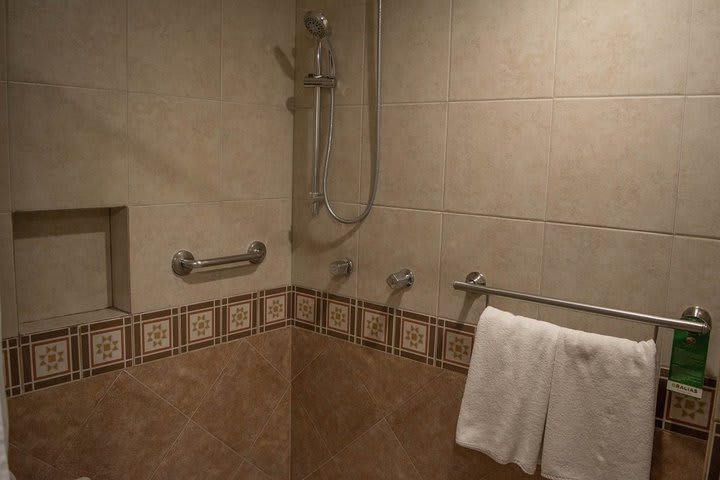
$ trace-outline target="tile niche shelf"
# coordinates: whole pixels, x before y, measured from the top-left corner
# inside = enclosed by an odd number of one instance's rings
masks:
[[[123,207],[49,211],[17,212],[13,214],[13,241],[18,311],[19,333],[25,334],[114,318],[130,311],[128,209]]]

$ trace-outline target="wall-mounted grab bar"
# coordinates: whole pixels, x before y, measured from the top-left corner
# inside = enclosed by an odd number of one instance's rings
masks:
[[[196,268],[204,268],[247,261],[254,264],[262,263],[265,258],[267,251],[265,244],[259,241],[254,241],[249,246],[246,254],[214,258],[201,260],[196,260],[191,252],[183,250],[178,251],[172,258],[172,269],[174,273],[180,276],[184,276],[189,274]]]
[[[688,307],[682,314],[682,318],[693,317],[699,321],[670,318],[587,304],[531,294],[489,287],[486,286],[486,280],[484,275],[477,272],[470,272],[464,282],[460,281],[453,282],[453,289],[474,293],[500,296],[537,303],[625,319],[637,322],[703,334],[707,334],[711,331],[712,325],[711,315],[705,310],[699,307]]]

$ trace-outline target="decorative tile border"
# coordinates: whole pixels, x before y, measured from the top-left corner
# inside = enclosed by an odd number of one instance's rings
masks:
[[[123,316],[99,322],[15,337],[2,340],[2,348],[6,396],[10,397],[91,376],[129,367],[230,341],[293,324],[294,308],[292,302],[294,289],[288,286],[171,308]]]
[[[297,286],[287,286],[162,310],[120,317],[106,321],[11,338],[2,341],[6,395],[10,397],[117,369],[124,368],[292,325],[413,360],[462,373],[467,373],[472,351],[476,326],[465,324]],[[712,409],[716,393],[716,380],[707,378],[702,399],[695,399],[667,391],[667,369],[662,369],[656,403],[656,427],[706,440],[712,427]],[[720,442],[718,442],[717,466],[720,470]]]

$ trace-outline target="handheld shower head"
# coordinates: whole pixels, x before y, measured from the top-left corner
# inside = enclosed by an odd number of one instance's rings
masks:
[[[322,12],[316,11],[308,11],[304,16],[304,24],[307,30],[315,37],[319,40],[330,36],[330,29],[328,19]]]

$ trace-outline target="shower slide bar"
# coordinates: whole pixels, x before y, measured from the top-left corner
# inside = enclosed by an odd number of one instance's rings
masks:
[[[247,261],[253,264],[258,264],[262,263],[266,256],[267,250],[265,244],[259,241],[253,241],[248,248],[247,253],[238,255],[213,258],[201,260],[196,260],[191,252],[184,250],[177,251],[172,259],[172,269],[175,274],[179,276],[185,276],[191,273],[195,268],[205,268]]]
[[[682,319],[676,319],[599,306],[520,292],[495,288],[486,286],[486,279],[484,275],[478,272],[470,272],[464,281],[453,281],[453,289],[473,293],[499,296],[564,308],[620,318],[641,323],[702,334],[710,333],[712,326],[711,314],[699,306],[689,307],[682,313]],[[685,318],[692,318],[696,320],[689,320]]]

